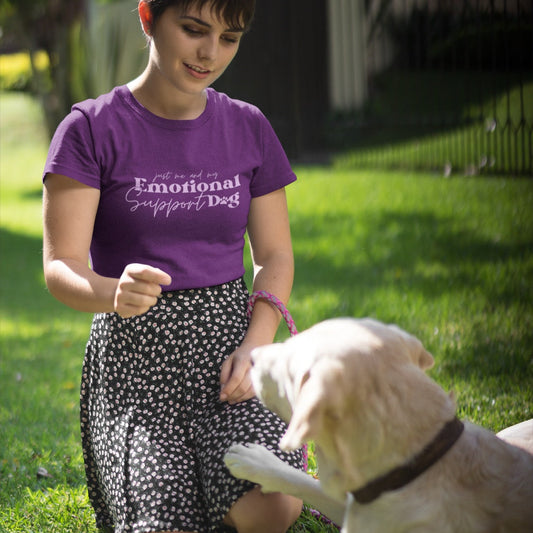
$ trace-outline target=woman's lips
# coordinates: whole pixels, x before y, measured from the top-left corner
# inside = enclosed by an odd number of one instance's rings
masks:
[[[195,65],[184,63],[185,66],[190,74],[194,77],[198,79],[203,79],[207,77],[211,72],[210,70]]]

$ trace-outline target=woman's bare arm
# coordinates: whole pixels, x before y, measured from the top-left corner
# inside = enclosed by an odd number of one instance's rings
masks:
[[[269,194],[253,199],[251,204],[248,225],[248,232],[254,268],[253,291],[264,290],[273,294],[286,304],[289,298],[292,287],[294,272],[294,263],[285,190],[280,189]],[[233,403],[247,399],[255,395],[249,377],[250,361],[250,354],[253,348],[272,342],[280,322],[281,315],[273,305],[259,299],[255,304],[250,324],[242,344],[224,363],[221,374],[221,399]]]
[[[43,263],[45,279],[50,292],[60,301],[77,310],[89,312],[116,312],[125,317],[142,314],[155,304],[161,291],[161,285],[170,283],[170,276],[158,269],[147,265],[133,264],[127,266],[119,279],[97,275],[89,266],[89,252],[95,218],[101,193],[96,189],[80,183],[68,177],[56,174],[48,174],[44,182],[43,203]]]

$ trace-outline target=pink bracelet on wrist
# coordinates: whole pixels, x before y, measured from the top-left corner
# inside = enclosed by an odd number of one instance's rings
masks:
[[[257,299],[265,299],[274,305],[281,313],[292,337],[298,333],[294,320],[286,307],[277,297],[266,291],[260,290],[262,291],[257,291],[250,295],[247,308],[247,316],[249,320],[251,317],[254,305]]]

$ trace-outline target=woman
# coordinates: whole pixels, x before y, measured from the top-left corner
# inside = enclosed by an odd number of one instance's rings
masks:
[[[284,454],[276,446],[286,426],[258,403],[249,376],[251,349],[272,341],[281,316],[268,302],[258,302],[248,323],[245,312],[248,294],[242,278],[244,233],[248,231],[254,266],[253,290],[266,290],[287,302],[292,287],[293,259],[284,187],[296,179],[269,123],[255,107],[232,99],[209,88],[231,62],[253,15],[254,0],[141,0],[138,4],[140,20],[151,47],[147,67],[139,78],[94,100],[78,103],[55,131],[44,172],[44,269],[47,286],[56,298],[75,309],[95,313],[84,362],[81,392],[82,441],[89,493],[99,529],[121,532],[198,531],[283,532],[297,519],[303,502],[281,494],[262,495],[258,486],[233,478],[222,463],[225,451],[235,442],[261,442],[294,466],[302,468],[302,453]]]

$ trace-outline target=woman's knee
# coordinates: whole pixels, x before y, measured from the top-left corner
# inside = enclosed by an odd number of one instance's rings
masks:
[[[302,511],[302,501],[290,496],[278,493],[263,494],[258,486],[237,501],[231,509],[226,518],[225,523],[237,529],[238,533],[285,533],[290,526],[296,521]]]

